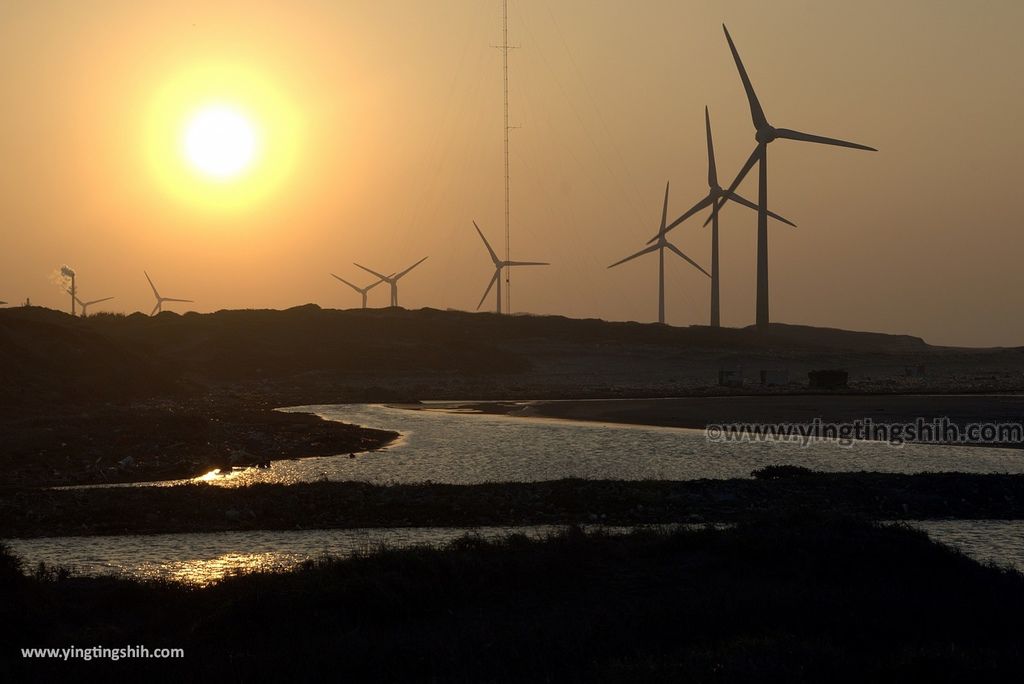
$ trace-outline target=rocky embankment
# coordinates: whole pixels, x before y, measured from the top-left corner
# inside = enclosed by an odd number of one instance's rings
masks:
[[[265,465],[275,460],[317,456],[329,456],[378,449],[398,437],[396,432],[370,429],[320,419],[313,415],[276,411],[267,407],[223,397],[192,400],[158,400],[61,407],[53,413],[40,412],[0,416],[3,447],[0,451],[0,482],[5,488],[86,484],[101,484],[191,478],[215,469]]]

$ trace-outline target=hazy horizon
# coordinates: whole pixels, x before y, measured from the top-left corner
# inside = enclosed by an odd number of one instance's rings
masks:
[[[149,312],[154,302],[142,271],[147,270],[164,296],[197,300],[172,309],[284,308],[309,302],[332,308],[357,308],[360,296],[329,276],[332,272],[363,286],[372,280],[353,261],[388,274],[430,257],[400,283],[401,306],[474,310],[494,270],[471,221],[498,247],[503,227],[501,52],[501,0],[349,3],[303,0],[282,4],[176,2],[170,6],[99,0],[92,2],[8,3],[0,9],[0,90],[7,105],[0,117],[0,152],[5,160],[0,198],[0,300],[66,309],[67,298],[50,279],[62,263],[76,268],[81,299],[117,298],[92,310]],[[1024,270],[1019,268],[1021,211],[1013,202],[1014,165],[1024,152],[1021,25],[1024,5],[1013,2],[867,2],[848,5],[805,1],[659,2],[511,0],[511,121],[512,258],[553,263],[512,273],[512,310],[614,320],[656,321],[657,263],[653,254],[608,271],[608,265],[640,249],[657,231],[665,182],[671,181],[670,220],[707,193],[703,107],[710,108],[721,182],[727,185],[754,146],[749,110],[720,26],[727,23],[771,124],[874,145],[876,154],[780,140],[769,149],[769,206],[800,226],[770,226],[772,322],[912,334],[938,345],[1024,346]],[[161,167],[176,108],[216,93],[249,101],[254,119],[282,141],[250,183],[205,186]],[[722,212],[722,324],[741,328],[754,322],[755,212],[731,205]],[[709,280],[673,257],[666,260],[668,324],[708,324]],[[710,246],[704,211],[669,235],[684,252],[709,269]],[[387,304],[387,286],[371,291],[370,306]],[[756,178],[740,188],[756,200]]]

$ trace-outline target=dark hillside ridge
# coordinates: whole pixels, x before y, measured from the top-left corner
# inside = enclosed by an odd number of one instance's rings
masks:
[[[164,312],[156,316],[99,314],[85,319],[38,307],[0,309],[0,401],[10,404],[27,397],[42,401],[158,396],[206,382],[257,382],[321,372],[340,378],[361,372],[391,375],[429,373],[466,378],[527,373],[541,357],[572,360],[594,352],[608,358],[699,352],[725,356],[732,353],[828,354],[909,354],[939,350],[916,337],[775,324],[768,330],[674,326],[560,317],[400,309],[332,310],[310,304],[285,310],[225,310],[210,314]]]
[[[923,339],[916,336],[854,331],[834,328],[827,328],[776,323],[771,325],[767,331],[759,333],[755,326],[745,327],[743,331],[755,335],[767,347],[804,347],[810,349],[840,350],[859,352],[879,352],[888,353],[914,351],[919,351],[933,347],[925,343]]]
[[[88,399],[97,400],[133,398],[171,392],[178,388],[175,375],[168,370],[159,358],[148,357],[130,345],[91,326],[91,321],[75,318],[60,312],[35,307],[0,310],[0,404],[16,403],[29,400],[58,403]]]

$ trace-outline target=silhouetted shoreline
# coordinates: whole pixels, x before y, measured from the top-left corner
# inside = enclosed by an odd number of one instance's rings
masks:
[[[317,482],[286,485],[262,484],[228,488],[195,483],[166,487],[59,490],[20,489],[0,491],[0,538],[76,535],[147,534],[267,529],[272,530],[401,527],[461,527],[552,524],[596,524],[623,525],[746,521],[769,515],[826,511],[875,520],[904,520],[946,518],[975,519],[1024,519],[1024,475],[929,473],[911,475],[876,473],[819,473],[792,466],[773,466],[755,472],[755,479],[671,481],[612,481],[571,479],[539,482],[466,485],[422,484],[380,486],[357,482]]]

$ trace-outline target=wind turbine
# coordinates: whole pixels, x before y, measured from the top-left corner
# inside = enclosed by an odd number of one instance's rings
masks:
[[[758,213],[756,323],[759,328],[765,328],[769,323],[768,255],[767,208],[767,145],[780,138],[872,151],[877,149],[865,145],[773,126],[768,122],[732,39],[724,23],[723,29],[747,96],[755,129],[756,147],[730,186],[724,194],[731,198],[735,190],[755,164],[759,164],[759,192]],[[720,200],[714,204],[711,221],[725,201]]]
[[[389,284],[391,289],[391,295],[390,306],[394,307],[398,307],[398,281],[429,257],[425,257],[403,271],[393,274],[389,276],[383,275],[357,263],[353,264],[379,278],[380,280]]]
[[[609,269],[651,252],[658,251],[659,255],[659,314],[658,323],[665,324],[665,292],[664,273],[665,269],[664,258],[664,249],[670,250],[706,275],[711,276],[704,269],[686,255],[673,244],[668,241],[666,235],[668,229],[667,224],[667,215],[669,188],[669,183],[666,183],[665,195],[660,229],[656,238],[656,242],[634,254],[610,265]]]
[[[87,310],[89,306],[107,301],[112,299],[115,297],[110,297],[84,302],[75,294],[71,294],[81,309],[81,317],[87,317]]]
[[[479,227],[475,221],[472,222],[482,240],[490,256],[495,267],[495,272],[484,293],[477,307],[478,311],[492,288],[497,284],[496,295],[496,313],[501,314],[502,291],[501,290],[501,273],[504,268],[520,266],[545,266],[550,264],[546,262],[506,261],[499,258],[490,245]]]
[[[368,292],[381,283],[385,282],[382,278],[365,287],[361,288],[346,280],[332,273],[331,276],[347,285],[362,296],[362,308],[366,310],[367,304]]]
[[[668,232],[696,213],[712,205],[721,200],[720,208],[728,199],[757,211],[759,206],[733,192],[728,196],[718,182],[711,125],[708,108],[705,106],[705,114],[708,160],[708,194],[689,210],[666,227],[663,232]],[[718,211],[713,209],[711,217],[712,225],[711,292],[710,325],[714,327],[720,327],[720,286],[719,263],[719,228]],[[768,215],[773,218],[795,227],[795,224],[769,210]],[[648,244],[657,240],[658,236],[649,239]]]
[[[156,304],[150,315],[154,315],[157,313],[162,311],[162,306],[164,302],[193,303],[193,300],[182,299],[163,297],[158,292],[148,274],[144,271],[146,278],[150,285],[156,300]]]

